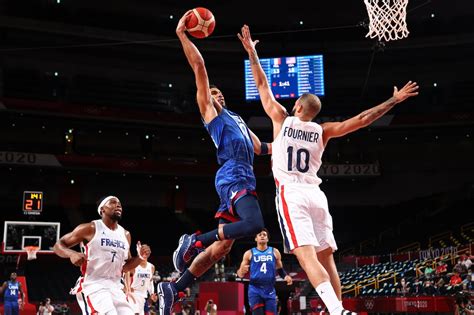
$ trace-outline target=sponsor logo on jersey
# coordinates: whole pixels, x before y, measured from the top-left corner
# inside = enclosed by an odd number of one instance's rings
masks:
[[[119,240],[110,239],[108,238],[101,238],[101,246],[109,247],[120,248],[125,250],[125,243]]]

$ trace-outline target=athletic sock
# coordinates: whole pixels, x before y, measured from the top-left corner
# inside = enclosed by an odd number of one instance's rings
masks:
[[[219,239],[218,233],[218,229],[216,229],[209,232],[202,234],[200,234],[196,236],[196,241],[200,241],[204,247],[208,247],[210,245],[215,241],[218,241]]]
[[[327,281],[320,284],[316,287],[316,291],[322,300],[329,311],[330,314],[340,314],[344,309],[342,305],[341,301],[339,301],[335,292],[330,282]]]
[[[197,279],[189,270],[190,269],[186,269],[186,270],[176,282],[176,288],[178,292],[183,291],[188,287]]]

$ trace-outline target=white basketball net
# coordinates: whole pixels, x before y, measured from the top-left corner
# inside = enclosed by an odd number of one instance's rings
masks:
[[[406,22],[406,11],[408,0],[364,0],[369,17],[369,31],[366,36],[372,38],[378,37],[378,40],[382,40],[386,41],[402,39],[407,37],[409,33]]]
[[[27,253],[27,260],[33,260],[37,258],[36,254],[39,250],[40,248],[36,246],[27,246],[23,248]]]

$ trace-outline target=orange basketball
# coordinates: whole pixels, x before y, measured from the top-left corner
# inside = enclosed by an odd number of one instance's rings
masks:
[[[188,33],[194,37],[199,38],[203,38],[207,37],[213,33],[215,26],[215,20],[213,15],[211,11],[205,8],[201,7],[197,7],[192,10],[192,14],[188,18],[185,25]]]

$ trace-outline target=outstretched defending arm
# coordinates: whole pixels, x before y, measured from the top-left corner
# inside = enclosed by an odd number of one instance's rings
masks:
[[[265,111],[271,119],[273,123],[281,124],[287,116],[287,111],[281,104],[276,101],[268,83],[265,73],[261,67],[255,46],[260,41],[256,40],[253,42],[248,25],[244,25],[241,30],[241,34],[237,34],[245,49],[248,52],[254,80],[258,89],[261,101]]]
[[[201,115],[205,122],[208,123],[217,116],[217,112],[213,104],[212,97],[210,93],[208,77],[207,72],[203,58],[196,46],[192,43],[185,33],[186,28],[185,24],[187,20],[192,13],[191,9],[183,15],[179,21],[176,29],[176,33],[182,45],[184,52],[189,63],[194,72],[197,89],[197,101]]]
[[[380,118],[397,104],[412,96],[418,95],[418,86],[416,82],[409,81],[400,91],[395,85],[393,95],[391,98],[379,105],[369,109],[353,117],[342,122],[331,122],[322,124],[323,132],[323,143],[325,147],[330,138],[340,137],[364,127],[368,126],[376,120]]]

